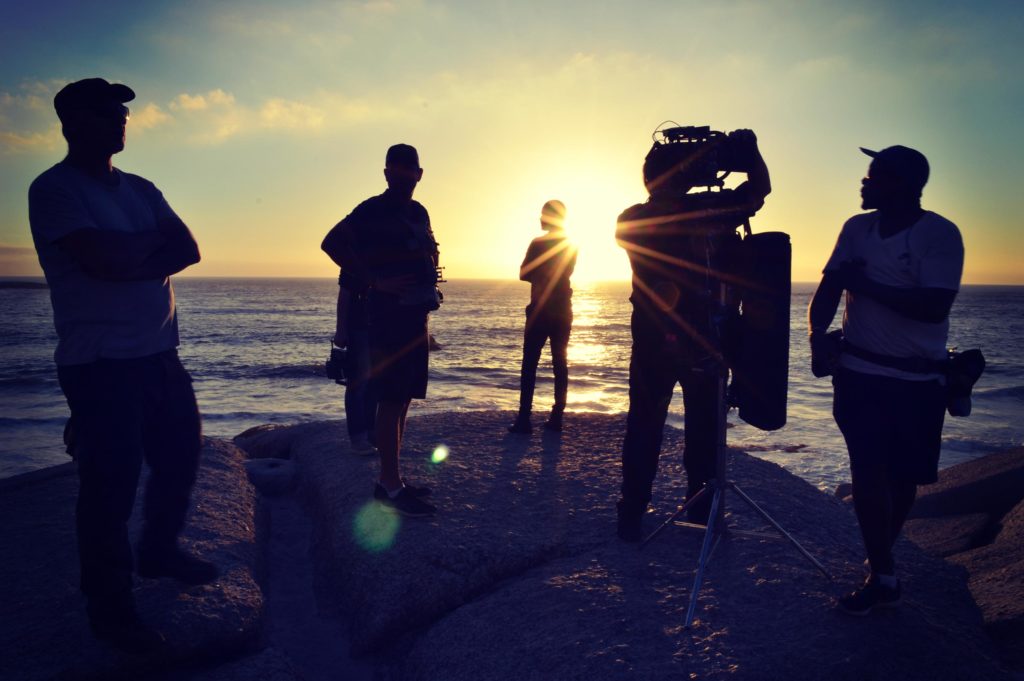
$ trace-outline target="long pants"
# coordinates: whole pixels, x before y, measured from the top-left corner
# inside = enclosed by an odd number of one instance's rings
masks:
[[[718,404],[719,373],[715,368],[704,369],[665,354],[653,348],[640,348],[634,343],[630,364],[629,385],[630,401],[622,457],[621,511],[640,515],[650,502],[653,481],[657,472],[664,427],[673,392],[677,383],[682,385],[685,411],[684,464],[687,474],[688,496],[694,494],[705,483],[715,477],[719,421],[725,417]]]
[[[568,377],[567,349],[572,323],[572,310],[555,315],[532,315],[532,304],[527,310],[527,321],[524,334],[523,354],[520,381],[520,415],[527,415],[531,414],[538,363],[544,346],[550,338],[554,379],[554,411],[564,410],[567,399]]]
[[[348,338],[345,370],[347,381],[345,392],[345,409],[347,429],[350,439],[354,441],[358,436],[364,436],[373,441],[377,401],[371,380],[371,359],[367,327],[350,328]]]
[[[158,554],[172,549],[183,526],[198,465],[201,442],[201,423],[190,377],[181,364],[175,350],[135,359],[102,359],[88,364],[58,367],[58,378],[71,410],[73,451],[78,463],[79,491],[76,513],[78,547],[81,569],[81,588],[92,603],[124,604],[131,601],[133,558],[126,526],[134,504],[143,458],[151,469],[144,497],[144,527],[139,549]]]

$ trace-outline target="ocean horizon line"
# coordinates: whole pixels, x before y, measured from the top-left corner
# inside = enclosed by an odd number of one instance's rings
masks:
[[[205,281],[209,280],[230,281],[276,280],[281,281],[327,281],[337,279],[334,276],[250,275],[203,275],[177,274],[172,277],[176,280]],[[454,277],[442,283],[469,283],[478,282],[501,283],[521,283],[518,278],[476,277]],[[45,277],[41,275],[0,275],[0,287],[12,283],[36,282],[45,284]],[[963,283],[960,288],[1024,288],[1024,283]],[[582,280],[574,283],[580,286],[595,284],[625,284],[631,281],[627,279]],[[815,285],[820,282],[814,280],[793,280],[791,285]]]

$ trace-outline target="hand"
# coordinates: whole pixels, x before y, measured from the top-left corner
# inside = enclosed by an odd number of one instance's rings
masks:
[[[336,347],[345,348],[347,345],[348,340],[347,329],[340,324],[338,324],[332,342]]]
[[[390,277],[380,278],[374,282],[373,287],[380,291],[401,297],[410,291],[414,286],[416,279],[415,275],[408,274]]]
[[[814,376],[820,378],[835,374],[841,351],[841,334],[837,331],[829,333],[822,331],[812,332],[809,339],[811,350],[811,371]]]
[[[756,146],[757,142],[756,134],[751,129],[738,129],[729,133],[728,136],[735,144]]]

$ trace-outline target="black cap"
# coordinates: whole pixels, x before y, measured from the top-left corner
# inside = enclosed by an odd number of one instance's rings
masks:
[[[66,114],[74,110],[87,109],[111,103],[121,103],[132,101],[135,97],[134,91],[126,85],[120,84],[112,84],[101,78],[89,78],[70,83],[62,88],[54,98],[54,106],[59,118],[63,120]]]
[[[386,167],[399,166],[407,168],[420,169],[417,150],[413,146],[406,144],[397,144],[392,146],[387,150],[386,157]]]
[[[878,151],[874,151],[861,147],[860,150],[865,154],[873,158],[885,170],[901,177],[911,186],[919,190],[923,188],[927,182],[930,171],[929,164],[925,156],[918,151],[901,145],[894,145]]]

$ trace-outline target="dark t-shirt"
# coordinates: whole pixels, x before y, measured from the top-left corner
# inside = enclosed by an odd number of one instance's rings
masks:
[[[531,304],[540,308],[538,313],[564,313],[571,305],[572,290],[570,286],[570,279],[576,263],[576,250],[567,240],[563,232],[550,232],[542,236],[535,238],[530,244],[520,269],[520,279],[531,283]]]
[[[426,209],[417,201],[405,201],[393,195],[389,190],[360,204],[333,229],[340,230],[342,247],[342,266],[341,285],[357,291],[369,284],[367,308],[371,326],[412,321],[423,318],[438,305],[436,264],[438,251]],[[411,292],[401,297],[372,288],[375,280],[411,274],[415,282]]]
[[[627,252],[633,273],[631,302],[634,308],[632,327],[634,342],[662,347],[666,344],[700,348],[705,340],[715,345],[719,291],[719,273],[728,274],[735,266],[736,250],[740,240],[736,230],[763,205],[763,200],[750,197],[747,183],[733,190],[688,194],[667,200],[651,198],[645,203],[632,206],[619,216],[616,234],[617,241]]]

